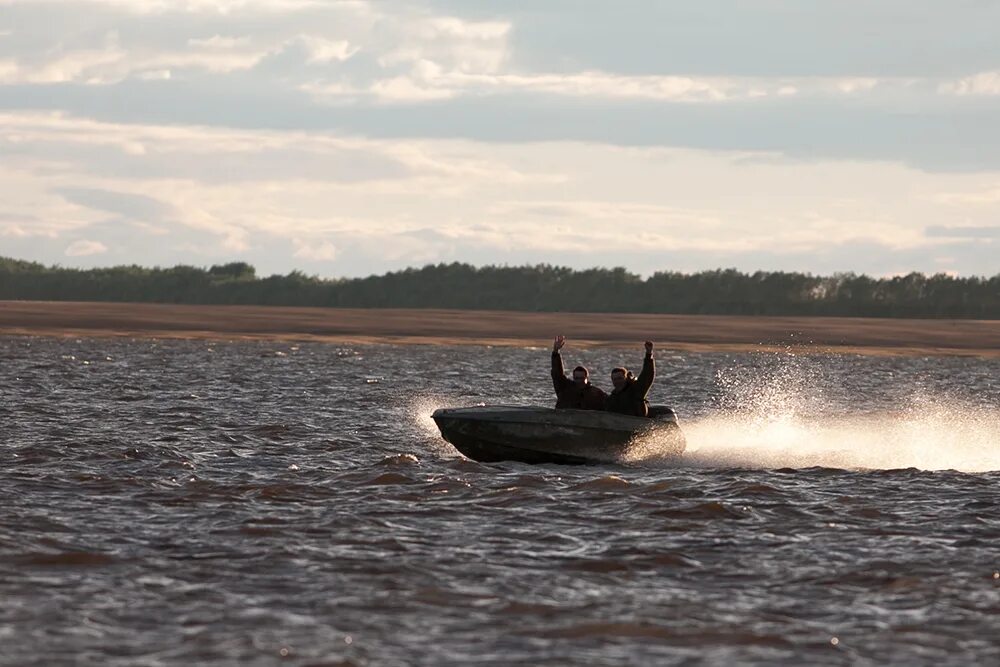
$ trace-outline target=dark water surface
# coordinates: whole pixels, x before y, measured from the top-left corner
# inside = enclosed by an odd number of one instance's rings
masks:
[[[680,465],[656,464],[655,447],[627,464],[602,468],[479,464],[463,459],[438,437],[428,416],[434,407],[479,403],[551,404],[547,350],[376,346],[347,349],[319,345],[0,338],[0,664],[160,665],[215,664],[367,665],[874,664],[999,664],[1000,652],[1000,362],[976,359],[658,353],[659,375],[652,398],[678,408],[691,451]],[[637,350],[567,351],[567,363],[587,362],[601,383],[612,366],[641,362]]]

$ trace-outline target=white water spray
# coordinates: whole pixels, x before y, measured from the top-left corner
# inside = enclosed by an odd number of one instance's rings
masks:
[[[912,394],[901,407],[891,410],[868,410],[844,400],[830,400],[816,389],[815,374],[791,361],[768,373],[744,368],[719,374],[718,383],[723,392],[723,410],[682,424],[689,445],[683,461],[688,465],[713,467],[776,468],[828,467],[851,469],[887,469],[908,468],[978,472],[1000,470],[1000,409],[977,406],[953,397]]]
[[[924,470],[952,469],[967,472],[1000,471],[1000,415],[962,406],[942,407],[931,410],[914,410],[897,413],[874,414],[857,417],[807,417],[777,413],[766,419],[733,413],[703,418],[684,424],[688,445],[684,460],[686,464],[713,467],[777,468],[828,467],[851,469],[888,469],[913,467]]]
[[[450,458],[459,456],[455,449],[441,438],[439,429],[431,417],[432,413],[438,408],[449,404],[449,400],[445,397],[432,395],[420,395],[408,402],[403,411],[420,438],[431,444],[438,454],[443,454]]]

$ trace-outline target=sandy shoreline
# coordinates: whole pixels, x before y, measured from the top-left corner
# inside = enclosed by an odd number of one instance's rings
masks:
[[[648,338],[657,342],[658,347],[686,351],[732,351],[788,349],[805,353],[841,352],[846,353],[912,355],[950,355],[1000,357],[1000,321],[966,320],[916,320],[861,318],[548,313],[403,309],[349,309],[243,306],[199,306],[156,304],[67,302],[0,301],[0,335],[165,338],[232,340],[311,341],[341,344],[451,344],[547,346],[556,332],[567,335],[575,346],[633,346]]]

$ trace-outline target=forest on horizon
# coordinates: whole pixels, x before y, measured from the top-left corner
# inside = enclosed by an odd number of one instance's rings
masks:
[[[298,272],[259,278],[253,265],[240,261],[203,268],[181,265],[168,268],[131,266],[87,269],[74,269],[0,257],[0,300],[147,302],[180,304],[261,305],[373,308],[433,308],[563,312],[606,312],[637,313],[1000,319],[1000,274],[990,277],[911,274],[881,279],[852,273],[819,276],[795,272],[741,272],[731,268],[688,273],[661,270],[645,279],[621,267],[578,270],[550,265],[477,267],[461,263],[430,265],[361,278],[324,279]]]

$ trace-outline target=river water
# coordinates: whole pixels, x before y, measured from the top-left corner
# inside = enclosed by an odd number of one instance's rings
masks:
[[[997,664],[1000,650],[1000,361],[969,358],[909,358],[772,354],[680,354],[660,349],[652,402],[675,406],[690,445],[682,463],[664,465],[653,447],[623,465],[585,468],[474,463],[440,440],[428,415],[436,407],[485,403],[552,404],[547,349],[375,345],[347,348],[314,344],[35,338],[0,338],[0,663],[7,665],[312,665]],[[639,346],[628,350],[566,350],[567,366],[585,363],[604,387],[610,367],[642,363]]]

